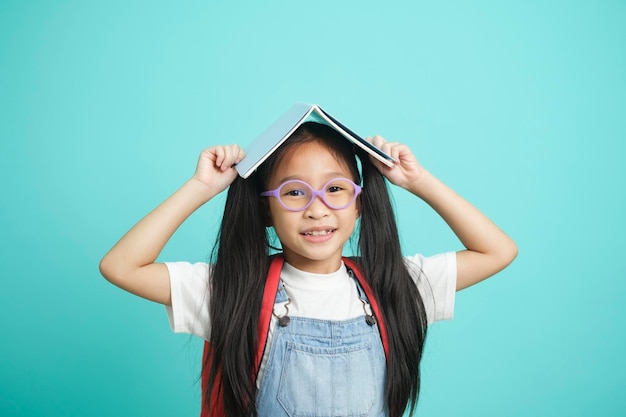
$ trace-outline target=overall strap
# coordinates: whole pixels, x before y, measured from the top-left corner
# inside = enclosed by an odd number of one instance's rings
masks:
[[[384,323],[384,318],[371,288],[368,283],[364,278],[363,274],[359,267],[355,262],[348,258],[344,257],[343,260],[344,264],[352,270],[368,299],[373,313],[378,318],[377,322],[386,358],[389,360],[389,346],[388,337]]]
[[[269,330],[274,303],[279,282],[284,259],[283,255],[277,255],[272,258],[265,284],[261,308],[258,325],[258,347],[257,354],[255,358],[254,367],[252,374],[253,383],[255,383],[257,374],[262,360]],[[208,408],[204,401],[204,395],[202,397],[201,417],[219,417],[224,416],[223,404],[220,393],[215,385],[211,394],[211,404]],[[209,375],[208,368],[203,370],[201,379],[202,381],[202,393],[205,393],[208,388],[208,379]],[[210,342],[205,341],[204,346],[202,363],[204,364],[210,354]],[[217,379],[221,379],[221,370],[218,370]]]

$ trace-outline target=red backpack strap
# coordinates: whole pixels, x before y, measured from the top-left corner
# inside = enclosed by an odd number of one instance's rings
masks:
[[[265,285],[258,325],[258,348],[252,376],[254,383],[256,378],[264,352],[277,290],[284,259],[282,255],[277,255],[272,258]],[[201,417],[220,417],[224,416],[223,403],[217,386],[214,386],[211,395],[211,403],[209,407],[206,406],[203,395],[201,411]],[[202,389],[202,393],[206,392],[208,385],[208,369],[203,369],[201,379]],[[202,361],[203,365],[210,354],[210,343],[205,340]],[[221,379],[221,372],[218,371],[217,379]]]
[[[252,374],[255,381],[263,356],[266,344],[275,300],[278,286],[280,279],[280,275],[284,262],[284,257],[280,254],[274,256],[270,265],[265,285],[258,325],[258,345],[257,356],[255,362],[255,367]]]
[[[353,271],[358,281],[365,292],[373,312],[376,317],[385,355],[388,362],[389,358],[389,345],[387,332],[384,323],[383,316],[376,299],[371,288],[365,279],[359,266],[353,261],[344,257],[343,260],[346,265]]]
[[[214,386],[212,390],[210,406],[207,407],[205,401],[204,394],[208,388],[209,371],[207,367],[202,370],[201,380],[202,392],[201,401],[201,417],[221,417],[225,415],[223,408],[223,403],[220,399],[221,395],[218,386]],[[207,359],[207,356],[211,354],[209,341],[204,341],[204,348],[202,358],[202,366]],[[215,378],[219,380],[221,377],[221,370],[219,370]]]

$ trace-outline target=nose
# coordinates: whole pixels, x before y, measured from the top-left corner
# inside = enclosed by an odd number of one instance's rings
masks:
[[[309,206],[305,211],[305,216],[311,218],[321,218],[327,216],[330,210],[330,209],[322,199],[321,195],[315,195],[313,200]]]

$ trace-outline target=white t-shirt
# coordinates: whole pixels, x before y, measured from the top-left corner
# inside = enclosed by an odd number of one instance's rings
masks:
[[[360,300],[354,279],[349,276],[343,263],[336,272],[329,274],[317,274],[300,271],[285,262],[281,274],[281,278],[287,295],[291,300],[289,307],[289,315],[330,320],[344,320],[364,315],[363,306]],[[170,277],[172,306],[165,306],[172,330],[176,333],[189,333],[208,340],[210,332],[209,307],[210,297],[208,285],[211,266],[205,263],[174,262],[166,263]],[[417,255],[404,259],[422,297],[429,323],[453,318],[456,283],[456,256],[454,251],[429,257]],[[274,311],[277,316],[285,314],[284,303],[275,307]],[[269,342],[273,333],[270,327]]]

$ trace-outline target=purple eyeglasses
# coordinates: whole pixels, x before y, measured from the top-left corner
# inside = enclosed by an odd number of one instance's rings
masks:
[[[263,192],[259,195],[267,197],[269,196],[277,198],[281,205],[286,209],[290,211],[302,211],[308,208],[312,203],[315,198],[319,196],[328,207],[336,210],[345,208],[352,204],[363,188],[346,178],[335,178],[326,183],[320,190],[315,190],[312,186],[305,182],[300,180],[289,180],[279,185],[276,189]]]

